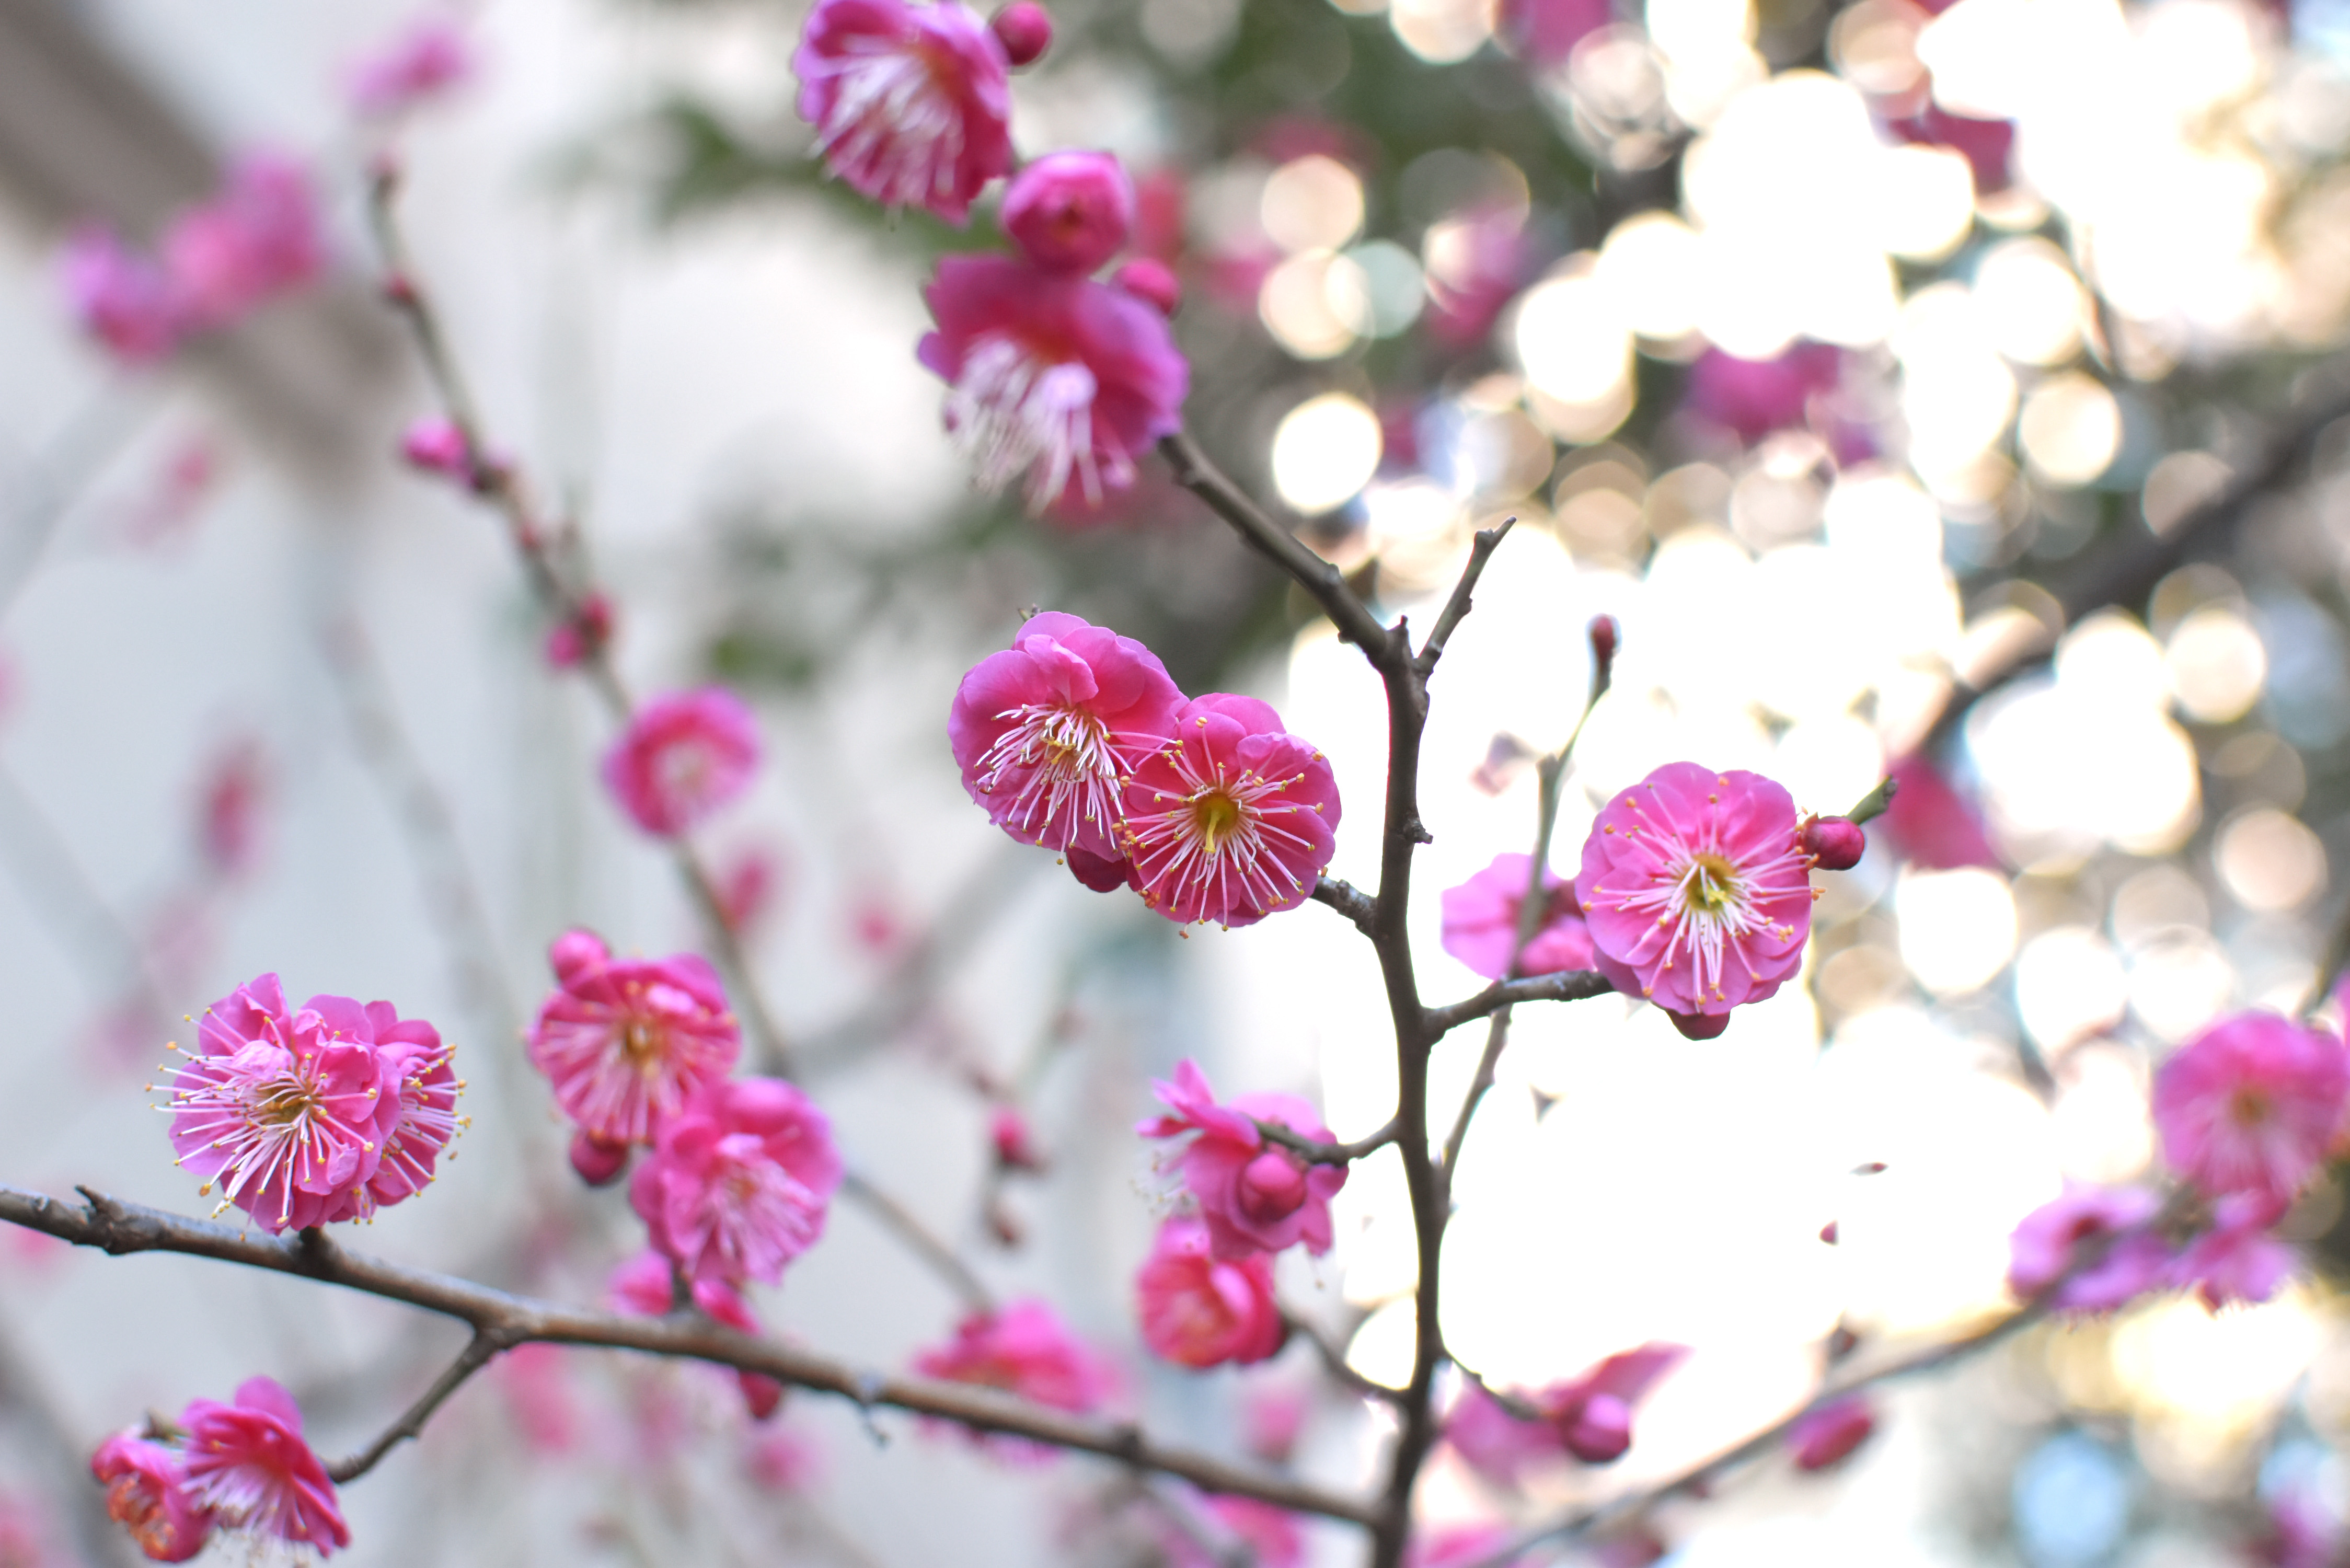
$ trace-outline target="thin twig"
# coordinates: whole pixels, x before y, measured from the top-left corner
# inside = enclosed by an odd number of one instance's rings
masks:
[[[1347,1143],[1326,1143],[1303,1137],[1283,1124],[1261,1118],[1252,1118],[1266,1140],[1289,1149],[1315,1164],[1347,1165],[1396,1141],[1400,1130],[1398,1119],[1393,1118],[1365,1137]]]
[[[1606,976],[1595,971],[1566,971],[1493,983],[1471,997],[1447,1006],[1427,1010],[1428,1026],[1439,1036],[1462,1024],[1488,1015],[1500,1009],[1528,1002],[1586,1000],[1608,993],[1614,988]]]
[[[1367,935],[1372,935],[1376,904],[1373,898],[1344,880],[1325,875],[1318,879],[1316,887],[1308,897],[1336,910]]]
[[[974,1430],[1012,1435],[1055,1448],[1094,1453],[1136,1469],[1178,1476],[1211,1490],[1251,1497],[1284,1508],[1367,1526],[1381,1522],[1379,1509],[1308,1484],[1156,1443],[1132,1424],[1094,1420],[1017,1400],[994,1388],[865,1370],[803,1347],[739,1333],[693,1313],[635,1319],[500,1292],[465,1280],[413,1269],[344,1249],[317,1231],[285,1237],[253,1236],[217,1223],[158,1211],[82,1188],[83,1207],[0,1184],[0,1219],[114,1255],[154,1251],[199,1256],[339,1286],[458,1319],[507,1346],[536,1343],[608,1347],[710,1363],[763,1375],[787,1385],[951,1421]]]
[[[1364,1376],[1347,1363],[1343,1353],[1310,1319],[1284,1306],[1280,1312],[1285,1330],[1308,1344],[1327,1374],[1336,1382],[1359,1393],[1392,1403],[1402,1396],[1400,1391]]]
[[[363,1451],[328,1468],[329,1477],[338,1484],[355,1480],[375,1468],[399,1443],[417,1438],[442,1405],[504,1347],[494,1332],[478,1328],[463,1353],[406,1412]]]
[[[1470,557],[1413,663],[1416,673],[1424,680],[1439,661],[1452,633],[1471,607],[1471,595],[1492,554],[1518,519],[1511,515],[1494,528],[1480,530],[1473,535]]]
[[[863,1203],[871,1213],[954,1289],[969,1310],[992,1314],[995,1306],[993,1295],[966,1262],[901,1203],[853,1168],[843,1174],[841,1192]]]

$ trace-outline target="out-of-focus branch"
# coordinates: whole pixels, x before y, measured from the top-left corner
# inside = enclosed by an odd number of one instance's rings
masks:
[[[112,963],[92,962],[91,981],[104,997],[128,997],[150,1023],[160,1027],[169,1015],[151,974],[143,945],[94,885],[54,825],[5,764],[0,764],[0,859],[28,896],[37,914],[68,938],[77,954],[111,954]]]
[[[478,1328],[463,1353],[398,1420],[363,1451],[328,1468],[330,1477],[339,1484],[355,1480],[375,1468],[400,1442],[415,1438],[440,1407],[505,1346],[494,1332]]]
[[[936,1236],[903,1204],[852,1168],[843,1175],[842,1193],[856,1199],[957,1292],[968,1310],[993,1313],[995,1304],[993,1293],[955,1251]]]
[[[82,1207],[0,1184],[0,1219],[116,1255],[152,1251],[197,1256],[333,1284],[458,1319],[501,1348],[534,1342],[621,1349],[723,1366],[764,1376],[788,1385],[953,1422],[976,1431],[1008,1434],[1055,1448],[1096,1454],[1139,1469],[1177,1476],[1210,1490],[1250,1497],[1284,1508],[1370,1527],[1380,1522],[1379,1509],[1317,1487],[1154,1442],[1133,1424],[1097,1421],[1016,1400],[994,1389],[862,1369],[798,1346],[742,1334],[694,1314],[633,1319],[521,1296],[345,1250],[317,1230],[286,1237],[251,1236],[220,1224],[158,1211],[83,1189]]]
[[[1605,976],[1595,971],[1565,971],[1493,983],[1476,995],[1448,1006],[1431,1009],[1427,1013],[1430,1028],[1439,1035],[1495,1011],[1526,1002],[1586,1000],[1608,993],[1614,988]]]

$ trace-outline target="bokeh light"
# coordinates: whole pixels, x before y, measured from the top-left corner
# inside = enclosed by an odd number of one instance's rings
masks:
[[[1357,397],[1332,391],[1302,402],[1284,415],[1275,431],[1271,456],[1272,478],[1284,504],[1307,516],[1331,511],[1355,496],[1368,481],[1378,466],[1383,444],[1378,416]]]

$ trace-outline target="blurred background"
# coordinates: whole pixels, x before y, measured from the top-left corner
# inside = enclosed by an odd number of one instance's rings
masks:
[[[1497,1382],[1540,1385],[1648,1338],[1690,1345],[1620,1464],[1496,1489],[1440,1455],[1420,1494],[1430,1521],[1537,1521],[1727,1446],[1809,1398],[1835,1345],[1963,1333],[2004,1309],[2008,1231],[2066,1179],[2127,1180],[2150,1164],[2150,1067],[2224,1011],[2298,1005],[2329,967],[2350,814],[2350,11],[2334,0],[1060,0],[1054,51],[1014,82],[1020,151],[1108,147],[1141,185],[1139,249],[1182,277],[1192,432],[1386,611],[1426,623],[1478,526],[1519,518],[1433,686],[1415,932],[1432,998],[1481,983],[1437,948],[1436,893],[1534,837],[1533,768],[1581,712],[1589,615],[1619,617],[1625,649],[1570,773],[1555,861],[1570,876],[1597,799],[1672,759],[1771,774],[1808,809],[1844,810],[1890,768],[1909,786],[1859,868],[1826,877],[1804,978],[1700,1044],[1617,999],[1526,1010],[1470,1137],[1447,1262],[1448,1342]],[[397,1258],[581,1302],[638,1243],[622,1196],[578,1188],[549,1096],[515,1043],[547,987],[545,945],[573,923],[653,956],[698,940],[671,869],[595,785],[606,720],[563,669],[493,516],[396,453],[430,398],[375,288],[361,200],[369,161],[397,153],[411,242],[502,452],[577,535],[615,598],[619,665],[646,691],[723,680],[759,708],[768,756],[754,793],[702,836],[758,970],[850,1156],[1006,1293],[1042,1293],[1124,1367],[1120,1406],[1183,1442],[1367,1487],[1388,1430],[1298,1343],[1264,1368],[1192,1375],[1151,1361],[1133,1330],[1129,1283],[1154,1227],[1149,1079],[1196,1055],[1220,1088],[1308,1094],[1346,1139],[1392,1108],[1391,1044],[1368,949],[1325,909],[1191,936],[1005,842],[963,798],[941,729],[957,679],[1040,605],[1145,639],[1186,690],[1254,692],[1331,756],[1348,805],[1334,874],[1375,881],[1384,712],[1359,656],[1157,468],[1107,509],[1038,518],[969,490],[913,350],[929,265],[994,234],[881,213],[823,179],[793,109],[797,0],[511,0],[421,13],[407,0],[0,0],[0,1180],[198,1210],[142,1090],[182,1017],[264,970],[289,989],[389,998],[456,1043],[473,1125],[445,1180],[363,1239]],[[2330,1182],[2287,1217],[2309,1266],[2274,1302],[2215,1314],[2177,1296],[2025,1335],[1884,1397],[1871,1444],[1819,1476],[1772,1459],[1560,1558],[1630,1564],[2327,1565],[2340,1560],[2350,1423],[2350,1223]],[[754,1428],[726,1378],[591,1353],[513,1354],[348,1497],[355,1563],[1185,1563],[1134,1481],[1085,1459],[1013,1465],[962,1441],[807,1397]],[[0,1565],[123,1562],[85,1463],[102,1434],[265,1371],[293,1387],[329,1455],[377,1431],[459,1347],[452,1324],[185,1259],[110,1260],[0,1235]],[[97,223],[133,255],[257,157],[291,161],[319,204],[324,265],[216,328],[157,347],[78,317]],[[946,1334],[960,1303],[865,1213],[847,1207],[762,1314],[811,1345],[889,1367]],[[1284,1259],[1284,1293],[1369,1379],[1409,1372],[1413,1253],[1393,1151],[1356,1170],[1326,1260]],[[463,67],[401,99],[367,69],[431,28]],[[1051,1163],[1035,1177],[992,1165],[990,1115],[1025,1113]],[[1436,1103],[1457,1105],[1478,1045],[1466,1031],[1439,1053]],[[1305,1561],[1357,1561],[1352,1531],[1307,1525]]]

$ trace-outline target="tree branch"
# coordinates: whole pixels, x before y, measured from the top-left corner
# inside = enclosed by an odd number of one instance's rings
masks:
[[[1387,628],[1347,584],[1337,566],[1321,558],[1274,521],[1211,461],[1188,433],[1178,432],[1161,439],[1159,451],[1170,468],[1175,483],[1195,494],[1252,545],[1294,578],[1316,601],[1345,639],[1370,652],[1387,640]]]
[[[843,1173],[841,1191],[863,1203],[884,1226],[891,1231],[954,1289],[969,1311],[993,1312],[995,1304],[993,1295],[965,1262],[904,1205],[853,1168]]]
[[[1473,537],[1470,557],[1412,666],[1423,681],[1439,661],[1452,633],[1471,607],[1471,595],[1492,554],[1518,519],[1511,515],[1496,527],[1476,531]]]
[[[1326,1143],[1305,1137],[1281,1123],[1252,1117],[1264,1139],[1299,1154],[1313,1164],[1346,1165],[1397,1140],[1401,1127],[1394,1117],[1366,1137],[1347,1143]]]
[[[416,1438],[442,1404],[504,1347],[493,1331],[478,1328],[464,1350],[419,1400],[369,1446],[359,1453],[328,1468],[330,1478],[339,1485],[359,1478],[375,1468],[398,1443]]]
[[[1320,877],[1310,898],[1333,909],[1367,935],[1374,935],[1373,923],[1376,908],[1375,899],[1345,881],[1326,875]]]
[[[1475,995],[1459,1002],[1428,1011],[1429,1026],[1439,1037],[1458,1026],[1507,1007],[1528,1002],[1585,1000],[1609,993],[1614,988],[1605,976],[1595,971],[1567,971],[1494,983]]]
[[[567,1307],[347,1251],[317,1231],[282,1238],[244,1234],[224,1225],[161,1212],[84,1189],[85,1206],[78,1208],[43,1195],[0,1184],[0,1219],[118,1256],[147,1251],[198,1256],[339,1286],[458,1319],[503,1347],[535,1342],[612,1348],[700,1361],[759,1374],[788,1385],[952,1422],[976,1431],[1006,1434],[1055,1448],[1092,1453],[1136,1469],[1178,1476],[1210,1490],[1250,1497],[1284,1508],[1374,1527],[1384,1516],[1374,1506],[1301,1482],[1154,1442],[1133,1424],[1095,1420],[1030,1404],[976,1386],[865,1370],[795,1345],[741,1334],[693,1313],[638,1319]]]

